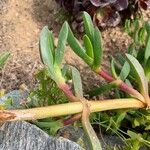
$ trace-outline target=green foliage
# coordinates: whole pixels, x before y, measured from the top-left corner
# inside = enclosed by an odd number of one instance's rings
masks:
[[[69,26],[68,40],[67,40],[70,46],[78,56],[82,58],[89,66],[91,66],[93,62],[93,58],[92,58],[89,56],[88,55],[86,52],[86,51],[83,46],[81,46],[80,42],[75,37],[70,28]]]
[[[37,74],[37,78],[39,81],[39,87],[34,91],[30,93],[28,107],[49,106],[48,105],[64,103],[68,101],[68,99],[60,89],[60,85],[67,85],[67,83],[72,83],[69,90],[73,90],[71,94],[79,100],[83,98],[82,84],[80,74],[76,68],[68,66],[62,64],[63,59],[65,50],[65,46],[67,42],[76,54],[81,58],[90,66],[92,70],[99,74],[103,71],[101,66],[103,53],[101,34],[98,28],[93,26],[90,16],[84,12],[83,15],[84,20],[85,34],[83,37],[83,46],[74,35],[66,21],[63,25],[59,35],[58,44],[55,48],[52,32],[48,30],[48,27],[44,27],[41,33],[40,42],[40,47],[41,57],[47,69],[42,71]],[[132,26],[134,27],[130,28],[131,24],[129,20],[126,24],[126,30],[133,39],[133,43],[130,45],[128,51],[130,53],[125,56],[120,54],[117,58],[113,58],[111,64],[112,79],[111,82],[89,92],[89,94],[91,97],[108,91],[114,89],[117,98],[121,98],[132,97],[133,94],[129,95],[129,91],[125,92],[120,92],[119,88],[121,87],[120,80],[124,81],[127,85],[126,84],[126,88],[132,89],[132,91],[140,92],[141,95],[149,94],[148,91],[149,89],[147,79],[150,81],[149,75],[150,70],[149,67],[150,63],[149,48],[149,24],[147,24],[143,27],[140,27],[140,23],[137,19]],[[93,124],[100,124],[103,128],[109,134],[117,134],[125,143],[129,149],[139,149],[142,145],[149,146],[150,116],[149,118],[150,113],[149,110],[141,110],[137,111],[125,110],[120,110],[118,111],[113,111],[109,112],[99,113],[92,115],[91,120]],[[56,118],[52,119],[48,118],[49,119],[39,120],[34,123],[43,128],[49,131],[53,134],[60,128],[63,126],[61,118]],[[93,149],[96,150],[96,146],[95,141],[91,143],[92,139],[92,133],[96,138],[96,135],[89,121],[89,114],[84,114],[84,110],[82,116],[82,121],[83,127],[86,132],[88,136]],[[104,72],[103,73],[103,77],[107,76],[106,81],[110,75]],[[101,147],[98,141],[99,150]],[[64,91],[66,89],[61,89]],[[142,120],[144,117],[144,121]]]
[[[145,77],[144,71],[142,67],[139,62],[138,62],[136,58],[129,54],[126,54],[128,60],[132,68],[135,75],[135,79],[136,78],[139,85],[139,87],[141,91],[141,93],[148,93],[148,83],[146,78]]]
[[[81,98],[83,98],[83,92],[81,79],[79,71],[75,68],[73,67],[71,67],[72,75],[72,79],[74,87],[74,90],[76,97]]]
[[[150,54],[150,27],[149,22],[143,23],[138,20],[132,22],[128,20],[126,22],[125,30],[133,40],[133,42],[129,45],[128,52],[132,55],[137,58],[137,59],[143,67],[147,78],[150,83],[150,78],[149,76],[150,72],[148,68],[150,68],[150,62],[149,64]],[[135,36],[137,36],[137,40],[135,40]]]
[[[38,86],[34,90],[30,92],[27,102],[26,106],[28,107],[26,108],[32,108],[36,107],[47,106],[51,105],[64,103],[68,102],[68,99],[64,94],[58,87],[56,83],[49,77],[49,74],[47,70],[45,69],[44,69],[40,71],[35,75],[35,77],[38,82]],[[46,118],[48,119],[43,119],[31,122],[33,123],[49,134],[51,135],[55,135],[59,129],[63,127],[63,123],[61,118]]]
[[[94,70],[98,69],[101,65],[103,54],[103,52],[101,34],[98,28],[93,26],[91,18],[85,11],[83,14],[84,21],[85,35],[83,36],[84,40],[84,47],[80,45],[79,41],[75,38],[71,30],[72,29],[69,29],[68,38],[68,42],[70,46],[76,54],[80,57]]]
[[[30,95],[28,99],[29,103],[28,104],[29,107],[31,107],[46,106],[56,104],[66,103],[68,100],[67,98],[63,93],[58,87],[56,83],[50,78],[52,77],[49,77],[49,74],[47,70],[45,69],[44,69],[40,71],[35,75],[35,77],[38,82],[38,87],[30,93]]]
[[[63,59],[65,47],[68,35],[68,26],[67,22],[65,22],[62,27],[61,31],[60,31],[58,39],[58,43],[57,47],[55,51],[55,64],[59,66],[61,65]]]
[[[129,20],[126,24],[126,30],[133,39],[133,44],[132,42],[128,49],[129,54],[124,55],[118,54],[116,58],[112,58],[111,65],[111,70],[112,74],[115,79],[120,79],[126,83],[127,85],[136,89],[141,92],[142,95],[148,94],[148,85],[147,78],[145,78],[149,76],[149,70],[150,66],[149,59],[149,44],[149,33],[146,31],[149,31],[149,25],[142,27],[140,25],[139,20],[135,20],[135,21],[132,25]],[[150,130],[149,129],[150,121],[143,123],[138,121],[133,119],[133,118],[137,119],[139,117],[135,114],[140,112],[138,110],[133,114],[131,114],[130,110],[122,110],[118,111],[113,111],[109,112],[101,113],[101,115],[92,115],[91,121],[92,119],[93,124],[97,124],[98,120],[100,125],[107,129],[108,134],[117,134],[126,144],[129,149],[139,148],[143,145],[147,145],[149,143],[148,140],[149,131],[146,134],[145,131]],[[77,53],[76,51],[76,47],[72,47],[72,43],[76,42],[78,41],[73,39],[71,44],[68,40],[69,44],[76,54],[82,58],[91,68],[95,70],[101,67],[102,53],[102,49],[101,44],[102,42],[100,36],[95,38],[94,39],[95,34],[100,35],[98,29],[97,31],[95,27],[91,26],[90,27],[91,21],[88,14],[84,13],[84,24],[85,28],[84,42],[84,46],[86,50],[82,49],[83,54],[84,52],[85,54],[87,50],[91,52],[93,49],[93,55],[89,55],[93,60],[92,65],[87,62],[83,55],[81,56],[80,52],[81,52],[79,48]],[[107,83],[87,93],[92,97],[99,95],[109,91],[115,88],[115,93],[117,98],[131,97],[131,95],[119,91],[119,89],[116,89],[116,84],[112,82],[113,83]],[[134,129],[130,132],[140,132],[142,137],[145,133],[147,136],[142,139],[142,145],[138,138],[134,139],[135,144],[132,144],[133,140],[127,127],[128,125]],[[131,126],[134,122],[139,127]],[[146,116],[149,116],[149,112],[148,110]],[[141,115],[144,115],[144,112],[141,112]],[[143,130],[143,125],[145,127]],[[85,41],[86,36],[86,43]]]
[[[6,52],[2,52],[4,53],[0,54],[0,69],[3,67],[7,60],[10,55],[10,53]]]
[[[63,25],[59,34],[58,43],[57,47],[55,49],[53,35],[52,31],[49,31],[48,27],[46,26],[42,29],[40,37],[40,50],[41,58],[44,64],[47,66],[49,74],[54,81],[58,84],[64,83],[65,82],[61,72],[61,66],[62,60],[64,56],[64,52],[67,38],[68,34],[68,24],[66,21]]]
[[[117,88],[116,84],[114,83],[106,83],[100,86],[101,87],[94,88],[94,89],[89,91],[89,92],[86,93],[89,94],[90,97],[92,97],[106,93],[115,88]]]

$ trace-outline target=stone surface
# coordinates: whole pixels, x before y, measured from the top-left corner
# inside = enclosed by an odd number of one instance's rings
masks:
[[[83,150],[80,146],[73,142],[63,138],[55,138],[51,137],[40,129],[36,127],[36,126],[26,122],[16,121],[18,122],[11,122],[3,124],[0,129],[0,150]]]

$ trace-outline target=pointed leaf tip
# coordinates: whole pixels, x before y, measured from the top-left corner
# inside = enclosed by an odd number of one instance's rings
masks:
[[[54,71],[53,60],[54,44],[53,36],[51,31],[49,31],[48,26],[45,26],[42,30],[40,36],[39,46],[40,50],[41,59],[44,64],[48,67],[48,72],[49,72],[52,79],[54,79]]]
[[[94,56],[94,64],[93,64],[95,69],[100,67],[102,61],[103,55],[102,40],[101,34],[98,28],[96,27],[94,30],[94,50],[93,48]]]
[[[58,39],[58,43],[55,54],[55,62],[59,67],[61,64],[64,56],[65,46],[67,41],[68,33],[68,23],[66,22],[65,21],[60,31]]]

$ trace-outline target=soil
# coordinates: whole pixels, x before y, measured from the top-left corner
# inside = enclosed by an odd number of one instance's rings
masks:
[[[15,89],[18,89],[21,84],[26,84],[30,88],[34,87],[36,82],[34,79],[34,74],[38,69],[42,67],[39,55],[39,37],[41,29],[47,24],[51,30],[52,29],[57,40],[58,31],[60,30],[61,24],[57,21],[56,17],[55,17],[59,9],[54,0],[1,0],[0,3],[0,52],[6,51],[10,51],[11,55],[8,62],[5,66],[3,70],[0,75],[0,89],[4,89],[8,91]],[[114,55],[118,52],[125,52],[127,46],[131,41],[127,34],[123,32],[123,30],[120,26],[115,28],[110,28],[106,30],[102,33],[104,45],[105,52],[103,65],[106,69],[108,66],[109,56],[113,54]],[[85,90],[88,90],[90,86],[97,86],[100,82],[99,78],[89,70],[87,66],[71,51],[69,47],[67,47],[65,57],[66,62],[75,66],[81,71],[83,80],[83,85]],[[145,13],[145,19],[150,18],[150,12]]]

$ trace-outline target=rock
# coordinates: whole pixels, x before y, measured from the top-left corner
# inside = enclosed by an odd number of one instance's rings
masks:
[[[16,122],[9,122],[2,125],[0,129],[0,150],[84,150],[84,149],[80,147],[80,146],[73,142],[63,138],[55,138],[50,136],[34,125],[31,124],[26,122],[18,121]]]
[[[28,91],[16,90],[14,90],[8,93],[2,97],[0,97],[0,105],[5,105],[5,103],[10,97],[12,101],[12,102],[10,106],[9,105],[5,108],[10,109],[16,108],[15,109],[19,108],[23,108],[22,107],[21,103],[23,103],[23,101],[27,98],[29,94]]]

